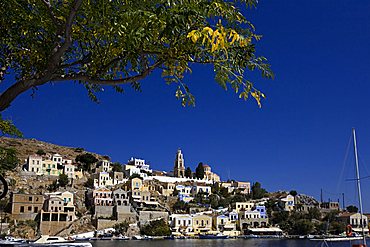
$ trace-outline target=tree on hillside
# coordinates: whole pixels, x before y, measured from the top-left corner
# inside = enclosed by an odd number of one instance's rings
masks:
[[[298,195],[298,192],[296,190],[292,190],[288,193],[294,197]]]
[[[262,188],[260,183],[258,182],[256,182],[252,185],[251,192],[252,199],[260,199],[264,197],[265,195],[266,197],[267,191],[263,188]]]
[[[84,184],[85,187],[93,189],[94,187],[94,179],[90,177],[91,178],[88,178],[86,182]]]
[[[129,222],[125,221],[124,222],[118,223],[113,226],[113,227],[115,230],[116,235],[120,234],[122,235],[126,235],[126,233],[129,227]]]
[[[6,148],[0,147],[0,174],[2,174],[7,171],[9,171],[15,169],[19,161],[17,157],[17,153],[15,149],[13,148]]]
[[[199,179],[203,179],[204,177],[204,169],[203,164],[201,161],[196,168],[195,175],[195,177]]]
[[[151,221],[147,224],[143,226],[142,226],[140,230],[141,234],[151,236],[167,236],[171,235],[171,231],[170,227],[167,222],[163,219],[159,219],[161,220],[157,220]]]
[[[58,179],[58,183],[60,187],[66,187],[68,185],[69,181],[68,176],[65,174],[60,174]]]
[[[192,178],[193,175],[190,167],[187,167],[185,171],[185,177],[188,178]]]
[[[123,168],[122,164],[118,162],[114,162],[113,164],[112,162],[112,171],[117,172],[123,172]]]
[[[95,156],[89,153],[85,153],[83,154],[77,155],[75,161],[82,165],[82,169],[85,171],[90,171],[91,169],[91,165],[97,162],[98,160]]]
[[[37,155],[41,156],[46,155],[46,152],[42,149],[38,149],[36,153]]]
[[[357,207],[353,205],[350,205],[346,207],[346,210],[351,213],[357,213],[358,211],[358,207]]]
[[[185,74],[190,71],[193,64],[210,64],[209,69],[214,70],[216,82],[225,89],[230,88],[242,99],[253,97],[259,105],[264,96],[247,76],[247,72],[258,70],[265,78],[272,78],[273,74],[265,57],[256,55],[256,43],[262,37],[256,34],[254,26],[246,18],[247,8],[256,6],[258,0],[200,0],[178,1],[171,0],[137,1],[107,1],[100,2],[79,0],[59,1],[42,0],[44,1],[0,1],[1,18],[0,33],[0,82],[5,82],[0,93],[0,113],[7,109],[18,96],[30,90],[34,96],[39,86],[51,83],[74,82],[85,87],[90,98],[94,101],[98,101],[96,93],[102,92],[104,87],[111,86],[116,92],[123,92],[122,85],[129,85],[135,90],[140,91],[140,81],[148,76],[155,70],[159,70],[166,83],[175,86],[175,95],[183,105],[194,104],[194,98],[184,80]],[[18,134],[5,128],[0,125],[0,129],[3,134]]]

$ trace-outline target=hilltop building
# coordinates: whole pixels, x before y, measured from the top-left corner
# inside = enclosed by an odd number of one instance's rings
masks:
[[[185,170],[183,154],[182,155],[181,149],[178,149],[175,160],[174,167],[174,177],[184,178],[185,176]]]

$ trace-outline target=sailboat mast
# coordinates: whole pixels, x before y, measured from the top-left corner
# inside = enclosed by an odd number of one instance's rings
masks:
[[[361,189],[359,172],[358,155],[357,149],[356,134],[354,127],[352,130],[353,134],[354,148],[355,159],[356,167],[356,173],[357,189],[359,202],[360,214],[360,222],[362,230],[363,242],[366,247],[366,241],[363,222],[363,213],[362,202]]]

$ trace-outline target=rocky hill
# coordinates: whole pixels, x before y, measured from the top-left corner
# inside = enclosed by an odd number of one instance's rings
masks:
[[[34,154],[41,149],[44,153],[53,154],[57,153],[66,158],[74,161],[77,155],[87,152],[82,148],[67,147],[53,144],[33,139],[25,139],[1,137],[0,140],[0,147],[7,148],[11,148],[15,149],[19,160],[18,166],[12,171],[7,171],[5,177],[9,185],[9,192],[17,193],[17,192],[35,194],[42,194],[49,192],[48,187],[59,177],[55,176],[37,176],[24,171],[23,167],[28,156]],[[66,190],[75,193],[75,201],[76,211],[78,215],[85,216],[80,220],[73,223],[66,231],[74,230],[75,232],[94,229],[90,222],[85,221],[90,217],[87,216],[88,210],[85,205],[85,189],[84,184],[90,176],[90,174],[86,174],[83,178],[74,181],[72,186],[68,186],[65,188],[60,188],[57,190],[62,191]],[[33,238],[36,234],[36,227],[28,222],[17,223],[12,221],[12,217],[8,214],[7,216],[10,221],[10,228],[14,236],[29,238]],[[0,208],[1,212],[4,210],[10,212],[6,208],[10,198],[9,193],[7,197],[1,201]],[[108,157],[89,152],[95,156],[98,160]]]
[[[24,139],[16,138],[0,137],[0,147],[9,148],[13,148],[17,151],[17,155],[21,162],[21,163],[29,156],[27,155],[35,154],[38,150],[42,150],[47,153],[53,154],[57,153],[68,159],[75,160],[76,156],[80,154],[85,151],[83,148],[73,147],[67,147],[53,144],[41,141],[34,139]],[[93,153],[89,152],[95,155],[99,159],[103,158],[103,155]],[[24,164],[19,164],[22,165]]]

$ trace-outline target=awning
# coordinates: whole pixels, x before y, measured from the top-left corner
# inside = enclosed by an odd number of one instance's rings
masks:
[[[352,228],[352,231],[357,232],[362,232],[362,228]],[[369,229],[368,228],[364,228],[364,232],[369,232]]]

